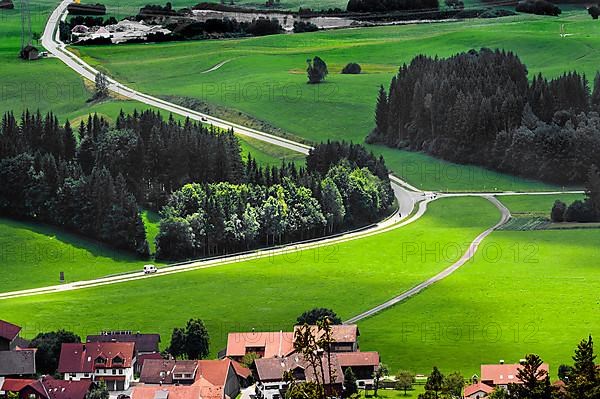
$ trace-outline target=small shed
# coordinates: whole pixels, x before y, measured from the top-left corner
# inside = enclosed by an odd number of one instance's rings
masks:
[[[35,47],[31,45],[27,45],[22,49],[20,53],[20,57],[25,60],[35,60],[39,58],[40,54],[39,55],[39,50]]]

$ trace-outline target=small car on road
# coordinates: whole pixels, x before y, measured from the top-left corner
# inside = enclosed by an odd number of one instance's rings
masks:
[[[156,266],[149,264],[151,265],[144,265],[144,266],[143,270],[144,274],[150,274],[155,273],[159,270],[156,267]]]

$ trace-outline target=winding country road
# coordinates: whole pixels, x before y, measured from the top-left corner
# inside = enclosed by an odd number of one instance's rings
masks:
[[[195,270],[296,252],[367,237],[405,226],[419,219],[426,212],[428,203],[439,198],[458,196],[481,196],[492,202],[501,211],[501,219],[497,224],[478,235],[461,258],[441,272],[427,280],[389,300],[346,321],[346,323],[354,323],[390,307],[417,294],[433,284],[450,275],[471,259],[482,241],[491,233],[510,219],[510,211],[493,196],[522,194],[533,195],[554,193],[473,193],[437,194],[424,192],[395,176],[390,175],[390,179],[398,204],[398,210],[390,217],[378,223],[359,230],[307,242],[297,243],[218,258],[186,262],[162,267],[156,274],[144,275],[142,271],[59,285],[1,293],[0,300],[29,296],[33,296],[88,288],[156,277]],[[121,96],[195,120],[210,124],[223,129],[232,129],[236,133],[274,145],[305,154],[309,153],[311,146],[249,128],[177,105],[132,89],[109,77],[109,90]],[[51,53],[84,78],[93,82],[98,71],[67,50],[64,43],[60,42],[57,26],[60,20],[66,18],[66,9],[72,0],[63,0],[50,15],[41,39],[43,46]],[[224,61],[205,72],[216,70],[228,61]]]

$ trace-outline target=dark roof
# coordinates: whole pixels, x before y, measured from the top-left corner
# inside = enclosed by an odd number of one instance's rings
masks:
[[[161,341],[159,334],[139,334],[141,333],[130,334],[108,333],[110,334],[88,335],[86,341],[89,342],[135,342],[135,349],[137,353],[146,353],[159,352],[159,344]]]
[[[35,350],[19,350],[15,351],[0,351],[0,376],[23,375],[31,375],[36,373],[35,360]]]
[[[0,338],[10,341],[14,340],[17,336],[21,330],[21,327],[18,326],[7,322],[2,320],[0,320]]]
[[[313,382],[316,380],[313,368],[305,361],[302,355],[295,354],[284,358],[262,358],[254,360],[259,380],[264,382],[275,381],[283,381],[283,375],[285,371],[299,370],[303,371],[306,381]],[[332,369],[336,378],[335,383],[342,383],[343,379],[343,372],[333,353],[332,353]],[[326,356],[323,356],[323,367],[328,370],[328,360]],[[328,373],[325,373],[325,383],[330,385]]]
[[[94,366],[95,360],[99,357],[104,357],[107,361],[106,367],[118,367],[112,365],[113,359],[118,356],[123,360],[123,365],[118,368],[127,368],[132,367],[132,362],[134,355],[134,350],[135,344],[132,342],[123,342],[119,343],[111,342],[92,342],[87,344],[75,343],[68,343],[62,344],[58,370],[61,373],[78,373],[76,372],[90,373],[94,371]]]
[[[180,373],[193,374],[191,379],[195,379],[198,366],[198,362],[195,360],[177,360],[155,359],[145,359],[140,375],[140,382],[148,384],[173,384],[173,373]]]

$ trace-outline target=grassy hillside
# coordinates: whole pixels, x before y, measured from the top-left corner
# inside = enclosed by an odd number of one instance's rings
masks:
[[[600,57],[598,37],[600,26],[583,10],[566,12],[560,17],[521,16],[489,20],[472,20],[460,22],[342,30],[296,35],[280,35],[250,39],[104,47],[82,47],[76,48],[88,62],[104,68],[117,78],[135,87],[155,94],[193,97],[222,106],[236,109],[281,128],[295,136],[313,142],[329,139],[343,139],[361,143],[373,126],[373,110],[379,84],[386,86],[401,63],[408,62],[419,53],[446,56],[473,48],[488,47],[515,51],[527,65],[531,75],[540,72],[552,77],[573,69],[594,76]],[[467,176],[469,171],[458,167],[433,163],[445,173],[451,168],[458,168],[462,177],[439,179],[435,172],[412,173],[407,176],[411,182],[428,188],[460,190],[469,188],[486,189],[492,186],[502,189],[542,188],[542,185],[487,172],[479,168],[471,168],[483,178],[473,179]],[[330,73],[325,84],[306,85],[305,67],[306,59],[317,55],[328,63]],[[383,151],[389,164],[400,174],[407,169],[405,163],[412,167],[420,167],[421,162],[429,163],[428,157],[415,160],[415,156],[398,151]],[[340,69],[350,61],[362,64],[364,73],[360,75],[340,75]],[[205,74],[199,73],[224,60],[232,60],[219,69]],[[570,37],[559,38],[559,31],[562,23]]]
[[[71,325],[78,333],[118,328],[162,333],[164,346],[168,344],[171,329],[192,317],[200,317],[206,321],[210,331],[213,355],[224,346],[227,332],[254,328],[271,330],[288,329],[299,313],[316,306],[332,307],[345,319],[386,300],[432,275],[454,261],[460,254],[448,251],[445,257],[425,256],[419,251],[406,251],[405,246],[454,248],[455,243],[466,243],[498,220],[499,214],[492,204],[482,198],[453,198],[437,200],[423,218],[411,225],[388,233],[308,251],[168,276],[164,276],[133,282],[64,293],[0,301],[0,312],[3,318],[24,325],[40,326],[45,329]],[[23,285],[28,277],[20,274],[16,277]],[[110,305],[110,312],[98,303]],[[152,309],[152,317],[148,317],[147,309]]]
[[[58,284],[60,271],[64,271],[66,282],[70,282],[99,277],[122,272],[141,270],[145,262],[138,259],[132,254],[117,250],[97,242],[49,226],[0,218],[0,285],[2,292]]]
[[[600,267],[597,261],[599,254],[597,244],[600,234],[598,230],[573,231],[495,232],[486,241],[491,251],[478,253],[475,262],[470,262],[461,270],[417,296],[359,324],[361,331],[361,346],[362,350],[377,349],[384,353],[386,362],[394,369],[408,368],[418,372],[428,372],[434,364],[447,372],[458,370],[468,376],[478,372],[478,365],[483,362],[496,363],[502,358],[507,362],[516,362],[527,353],[537,353],[551,365],[551,375],[555,380],[558,366],[563,363],[570,363],[573,351],[579,341],[590,333],[597,337],[600,333],[600,301],[597,288],[600,284]]]

